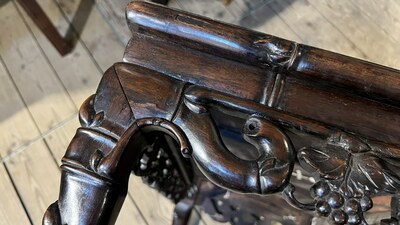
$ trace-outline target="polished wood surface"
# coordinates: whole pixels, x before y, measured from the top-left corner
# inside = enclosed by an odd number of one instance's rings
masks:
[[[9,1],[7,6],[3,5],[0,20],[5,31],[0,36],[2,46],[0,54],[9,72],[4,72],[1,85],[4,94],[1,99],[1,128],[2,132],[1,147],[1,154],[7,165],[11,165],[9,159],[14,158],[13,162],[14,168],[9,174],[3,171],[3,175],[11,180],[18,179],[31,181],[18,183],[14,186],[6,179],[1,179],[7,188],[2,192],[1,199],[10,199],[15,205],[3,200],[0,217],[7,224],[40,224],[43,211],[57,196],[57,192],[47,197],[35,188],[34,195],[39,197],[30,199],[23,197],[21,201],[16,194],[30,193],[33,178],[41,170],[31,170],[25,165],[38,160],[42,164],[58,164],[79,124],[75,116],[59,113],[66,109],[56,103],[61,102],[67,103],[64,94],[69,95],[74,99],[73,104],[79,107],[84,100],[94,92],[103,71],[115,62],[121,60],[124,44],[119,44],[115,34],[98,11],[98,4],[92,11],[78,43],[78,47],[74,49],[71,55],[65,58],[58,57],[57,52],[23,10],[19,7],[20,14],[15,10],[13,4]],[[398,4],[395,0],[382,2],[353,0],[349,1],[280,1],[262,6],[261,1],[244,1],[236,0],[225,7],[217,1],[197,1],[181,0],[171,2],[172,6],[230,22],[234,21],[262,32],[268,33],[342,53],[393,67],[399,68],[396,55],[397,50],[396,43],[398,28],[397,18]],[[130,197],[140,209],[141,214],[149,224],[169,224],[172,220],[172,204],[168,207],[169,201],[155,191],[144,186],[140,178],[133,177],[130,181]],[[79,9],[79,1],[69,2],[62,1],[58,9],[59,1],[49,1],[37,0],[61,33],[66,31],[75,14]],[[136,206],[126,198],[123,210],[119,215],[120,224],[128,224],[141,217],[130,208]],[[33,91],[33,83],[46,83],[57,75],[62,79],[55,82],[64,85],[67,89],[43,89],[45,95]],[[58,185],[56,177],[48,176],[33,182],[37,184],[54,183]],[[52,153],[40,159],[30,152],[43,151],[43,147]],[[46,135],[44,139],[34,128],[35,122],[41,129],[41,133]],[[50,146],[29,143],[45,140]],[[8,76],[15,80],[17,86],[13,86],[12,82],[6,82]],[[207,224],[215,223],[205,214]],[[48,166],[48,171],[57,170],[56,166]],[[20,85],[28,77],[33,79],[26,81],[27,85]],[[50,114],[52,105],[57,114]],[[47,70],[47,66],[53,66],[55,71]],[[17,69],[25,65],[30,70]],[[27,215],[32,218],[31,222],[24,219]],[[19,96],[17,91],[22,91],[23,95]],[[374,210],[380,204],[375,202]],[[47,118],[54,123],[39,118]],[[33,111],[33,118],[28,114]],[[247,12],[249,17],[243,19]],[[39,65],[33,69],[32,64]],[[99,73],[96,66],[101,68]],[[30,31],[24,23],[29,25]],[[5,37],[11,35],[13,39]],[[18,51],[24,53],[19,56]],[[331,26],[336,23],[340,25]]]
[[[269,210],[264,204],[257,205],[257,201],[264,202],[262,197],[255,198],[252,204],[247,195],[239,195],[240,203],[229,202],[233,214],[220,209],[230,198],[217,200],[216,196],[230,193],[266,195],[280,193],[286,202],[298,210],[310,211],[331,219],[334,224],[367,224],[365,214],[374,206],[371,197],[378,195],[396,195],[400,187],[399,169],[394,162],[399,158],[398,126],[400,121],[398,109],[398,85],[400,81],[400,71],[273,36],[218,22],[199,16],[140,1],[134,1],[127,6],[127,20],[133,36],[125,51],[124,63],[116,63],[105,72],[95,94],[90,96],[81,106],[79,114],[80,125],[62,160],[62,175],[59,199],[49,207],[43,218],[43,224],[114,224],[127,194],[129,180],[131,171],[176,203],[174,224],[187,224],[194,207],[200,205],[217,221],[229,221],[233,224],[271,223],[273,218],[265,218]],[[295,165],[306,173],[314,174],[315,183],[309,187],[309,194],[304,194],[305,188],[290,179]],[[395,196],[392,200],[392,218],[382,220],[383,225],[397,222],[397,201]],[[312,223],[312,213],[304,218],[299,216],[290,219],[294,224]],[[170,55],[180,55],[182,51],[186,55],[177,62]],[[223,202],[206,207],[207,199]],[[159,51],[151,53],[152,43],[158,43]],[[256,82],[245,73],[253,69]],[[308,196],[308,200],[297,197],[299,192]],[[228,147],[231,140],[236,140],[239,145]],[[233,136],[225,134],[220,130],[231,132]],[[140,48],[143,39],[147,47]],[[241,66],[244,73],[237,72]]]
[[[124,61],[161,71],[189,82],[193,83],[277,108],[281,110],[330,124],[354,132],[395,144],[400,144],[398,136],[400,126],[398,118],[399,112],[396,107],[400,101],[400,83],[398,71],[311,47],[293,43],[267,35],[236,27],[230,27],[207,20],[200,20],[194,16],[186,17],[177,13],[171,15],[167,9],[156,9],[160,13],[154,14],[155,8],[149,7],[132,6],[128,10],[127,17],[133,31],[138,30],[125,51]],[[169,55],[173,52],[184,52],[178,55],[176,62],[170,60]],[[379,101],[379,103],[352,97],[348,95],[357,95]],[[351,105],[356,117],[350,116],[346,113]],[[274,93],[274,82],[278,82],[278,93]],[[386,115],[377,121],[370,116]],[[158,57],[154,57],[156,51],[160,53]],[[348,93],[342,95],[344,89]],[[153,49],[148,52],[143,49]]]

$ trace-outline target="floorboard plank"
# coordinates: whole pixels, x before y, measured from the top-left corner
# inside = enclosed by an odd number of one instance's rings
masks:
[[[22,225],[26,225],[31,224],[27,215],[25,212],[23,207],[20,201],[9,177],[2,163],[0,166],[0,191],[1,189],[0,196],[1,201],[0,208],[0,220],[2,224]]]
[[[23,152],[10,159],[5,162],[8,169],[29,215],[34,225],[40,225],[44,213],[48,206],[56,200],[58,196],[60,178],[60,174],[58,168],[47,147],[43,141],[39,141],[29,147]]]
[[[58,79],[53,69],[46,59],[30,32],[19,15],[12,1],[11,1],[0,7],[0,21],[2,21],[2,28],[4,32],[0,32],[0,50],[1,56],[9,72],[21,95],[40,131],[43,132],[56,125],[76,111],[72,102],[61,83]]]
[[[12,136],[7,136],[7,141],[2,142],[10,152],[17,147],[14,143],[18,143],[22,144],[40,135],[38,127],[33,121],[32,115],[40,115],[33,108],[30,114],[21,97],[30,95],[22,90],[17,91],[16,86],[21,88],[21,84],[22,77],[15,76],[13,81],[10,77],[19,72],[28,77],[50,71],[34,70],[40,67],[48,66],[40,56],[35,44],[27,31],[23,29],[23,24],[21,18],[19,18],[14,5],[10,2],[0,8],[0,19],[6,27],[13,23],[15,27],[9,30],[9,34],[0,33],[1,44],[0,53],[2,57],[2,62],[6,63],[8,71],[1,70],[2,85],[6,85],[7,95],[6,100],[1,104],[5,103],[10,107],[12,119],[8,118],[6,123],[1,124],[1,129],[7,129],[8,126],[13,126],[19,129],[10,129]],[[51,176],[59,171],[43,142],[37,142],[26,149],[23,153],[16,156],[5,162],[13,181],[31,219],[34,224],[40,224],[43,213],[47,207],[57,196],[58,188],[54,188],[55,182],[51,179],[43,179],[43,177],[54,177],[56,180],[58,176]],[[21,54],[19,58],[14,59],[9,56],[15,56],[22,52],[29,52],[30,50],[34,54]],[[22,65],[26,65],[27,72],[22,72],[17,68]],[[32,90],[32,94],[36,94],[35,86],[31,88],[25,86],[27,91]],[[20,38],[18,47],[14,46],[17,44],[13,38]],[[4,48],[8,43],[10,48]],[[21,216],[22,222],[26,217]],[[10,73],[5,76],[4,71]],[[34,158],[25,157],[34,155]],[[24,224],[22,223],[8,223],[11,224]],[[11,194],[16,191],[9,190]],[[20,29],[14,28],[21,25]],[[44,124],[49,122],[45,119]],[[33,104],[38,104],[38,102],[33,102]],[[38,59],[42,61],[35,61]],[[43,100],[38,99],[39,102]]]
[[[170,200],[160,194],[155,190],[147,186],[142,182],[141,178],[133,175],[131,175],[129,183],[129,193],[132,197],[143,214],[145,218],[149,225],[170,225],[172,221],[174,205]]]
[[[14,150],[40,135],[29,113],[21,99],[21,97],[18,92],[7,71],[1,60],[0,62],[0,113],[0,130],[7,132],[1,132],[0,139],[0,156],[5,157],[13,153]]]
[[[336,52],[343,53],[356,57],[363,58],[367,58],[367,56],[360,51],[353,42],[346,37],[335,27],[331,23],[325,19],[324,15],[317,12],[306,0],[284,0],[280,1],[274,1],[268,6],[277,13],[282,19],[300,38],[302,43]]]
[[[323,1],[317,0],[307,0],[314,7],[315,11],[319,12],[337,28],[347,39],[352,41],[364,54],[366,59],[374,62],[392,67],[400,68],[400,58],[396,57],[400,51],[400,45],[397,43],[381,29],[381,27],[376,24],[371,22],[355,5],[348,1],[343,1],[327,0]],[[353,55],[346,51],[342,51],[341,53]],[[394,31],[395,36],[400,31]],[[380,4],[385,4],[385,1]],[[337,42],[341,44],[342,46],[342,42]],[[329,35],[325,35],[326,38]]]
[[[24,11],[20,8],[19,10],[25,19],[26,23],[31,29],[41,48],[45,50],[44,53],[48,58],[50,63],[57,72],[57,74],[68,93],[71,97],[76,107],[80,107],[81,103],[89,96],[94,93],[99,82],[102,74],[98,69],[92,59],[89,52],[84,47],[80,41],[77,41],[73,51],[66,56],[62,57],[51,44],[44,35],[37,27]],[[71,30],[68,22],[63,16],[55,2],[51,0],[40,0],[38,2],[49,18],[62,34],[64,34]],[[74,38],[77,38],[77,34],[73,32]]]
[[[102,15],[109,25],[113,30],[118,37],[120,41],[122,44],[126,44],[129,40],[131,36],[131,34],[127,25],[125,17],[125,9],[127,4],[131,2],[131,0],[99,0],[101,1],[97,1],[97,6]]]
[[[169,0],[168,3],[168,7],[182,10],[182,8],[179,3],[178,0]]]
[[[370,23],[374,23],[383,30],[385,34],[396,40],[397,44],[400,44],[400,4],[395,0],[377,1],[379,0],[351,0],[350,2],[368,18]]]
[[[6,69],[3,61],[1,61],[0,68],[0,97],[0,110],[2,117],[0,123],[0,129],[8,132],[2,132],[0,146],[0,153],[4,160],[14,154],[15,154],[15,149],[25,144],[36,137],[38,137],[40,134],[31,116],[22,100],[21,95],[19,94]],[[23,178],[24,174],[15,174],[11,172],[11,180],[2,163],[0,164],[0,198],[2,202],[0,205],[0,220],[6,224],[30,224],[28,216],[23,208],[24,196],[25,191],[20,189],[29,189],[30,185],[26,185],[25,187],[20,187],[19,184],[15,183],[15,179]],[[12,180],[13,180],[22,199],[20,200],[15,189],[11,182]],[[31,217],[31,208],[25,204],[27,212]],[[10,167],[10,163],[6,161],[6,166]]]
[[[58,169],[46,146],[43,141],[39,141],[27,147],[23,152],[5,160],[5,164],[10,172],[11,178],[14,183],[29,216],[32,220],[33,224],[41,224],[41,220],[44,212],[48,205],[54,201],[58,195],[58,188],[53,188],[59,186],[59,174]],[[6,120],[16,127],[22,128],[20,130],[16,130],[12,134],[8,141],[12,142],[17,142],[25,137],[25,128],[34,138],[40,135],[38,128],[33,121],[33,114],[29,114],[20,95],[18,95],[16,87],[11,82],[10,77],[2,75],[2,85],[7,85],[8,97],[6,102],[11,106],[17,106],[22,107],[18,111],[13,114],[12,119]],[[14,194],[14,201],[19,201]],[[24,221],[25,217],[21,217],[21,221]],[[2,128],[5,128],[2,123]],[[7,143],[2,141],[2,144]],[[15,210],[19,209],[16,206]]]
[[[235,18],[226,8],[221,1],[215,0],[204,0],[200,1],[194,0],[177,0],[182,9],[193,13],[205,16],[210,18],[215,19],[220,21],[231,22],[235,20]]]
[[[25,116],[21,119],[14,121],[20,123],[15,125],[22,128],[26,127],[31,131],[33,136],[36,137],[40,135],[39,131],[44,132],[57,124],[76,110],[55,74],[30,32],[19,15],[13,1],[7,3],[0,8],[0,21],[2,21],[2,27],[6,32],[0,32],[0,52],[2,60],[6,66],[12,82],[18,90],[19,98],[14,99],[16,106],[21,105],[28,108],[19,109],[23,112],[27,111],[29,116]],[[11,177],[31,219],[34,224],[40,224],[44,212],[48,205],[54,201],[58,195],[58,188],[53,188],[58,186],[58,169],[46,146],[41,140],[27,147],[23,152],[11,158],[5,162],[10,172]],[[18,140],[24,134],[9,138],[11,142]],[[22,114],[17,111],[12,115],[17,115]]]
[[[122,61],[123,54],[125,45],[120,42],[117,36],[114,32],[109,26],[103,18],[96,7],[94,6],[90,13],[85,26],[80,36],[84,44],[89,50],[99,66],[103,72],[115,63]],[[78,13],[79,5],[81,1],[65,1],[57,0],[58,4],[69,19],[70,23],[72,20],[74,27],[79,27],[79,21],[74,21],[74,16]],[[87,0],[92,1],[94,0]]]
[[[237,21],[244,17],[252,10],[249,3],[244,0],[234,0],[229,3],[229,4],[225,6],[226,8],[230,13],[233,16],[234,20],[238,20]]]
[[[256,10],[272,1],[270,0],[232,0],[229,4],[225,6],[228,11],[233,15],[235,24],[239,21],[248,16],[255,10]],[[264,13],[263,17],[266,15]]]
[[[268,4],[264,4],[257,9],[253,11],[247,16],[238,22],[240,25],[255,30],[269,34],[288,39],[294,41],[301,42],[301,38],[295,33],[289,25],[282,20],[282,18],[271,9]]]

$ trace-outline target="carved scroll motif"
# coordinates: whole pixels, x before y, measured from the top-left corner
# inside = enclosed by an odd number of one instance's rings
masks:
[[[239,158],[229,151],[223,143],[206,105],[202,105],[195,102],[190,102],[194,99],[186,99],[185,102],[178,111],[176,118],[173,122],[180,126],[184,133],[188,136],[191,143],[192,151],[188,157],[192,157],[199,168],[207,178],[216,184],[225,188],[243,193],[269,194],[282,191],[289,182],[294,163],[294,156],[292,144],[286,135],[277,126],[265,119],[256,115],[251,116],[247,119],[242,132],[244,139],[258,149],[259,153],[259,157],[255,160],[244,160]]]
[[[243,133],[244,139],[255,146],[256,146],[259,151],[260,155],[257,161],[261,194],[267,194],[276,192],[282,190],[288,183],[293,169],[294,161],[294,157],[292,144],[287,137],[278,127],[264,119],[257,117],[250,117],[246,122],[244,126]]]

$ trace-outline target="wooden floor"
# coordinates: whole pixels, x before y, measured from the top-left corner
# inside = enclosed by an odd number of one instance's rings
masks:
[[[59,166],[61,158],[78,125],[77,112],[81,103],[94,92],[103,72],[114,63],[121,60],[124,47],[123,38],[115,33],[117,26],[111,27],[104,18],[108,18],[102,9],[101,1],[97,5],[91,0],[37,0],[57,27],[62,33],[74,36],[77,41],[73,52],[65,57],[61,57],[38,29],[14,1],[0,0],[0,154],[1,158],[0,171],[0,225],[41,224],[41,218],[47,206],[57,199],[60,176]],[[389,0],[383,1],[373,0],[234,0],[227,6],[217,0],[172,0],[170,6],[240,25],[296,41],[338,52],[400,69],[400,0]],[[132,177],[128,195],[117,223],[121,225],[134,224],[162,225],[171,224],[173,205],[167,200],[142,184],[139,178]],[[205,215],[200,223],[209,225],[214,224]]]

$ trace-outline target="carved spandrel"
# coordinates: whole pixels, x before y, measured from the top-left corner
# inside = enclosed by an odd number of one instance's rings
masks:
[[[194,104],[186,99],[179,109],[173,122],[177,124],[188,137],[191,143],[192,151],[188,156],[192,157],[199,168],[208,179],[217,184],[225,188],[244,193],[270,194],[278,192],[282,190],[288,182],[291,174],[294,162],[293,157],[292,146],[286,135],[268,121],[262,118],[255,116],[249,118],[243,129],[243,135],[247,141],[256,147],[259,151],[259,157],[255,160],[244,160],[239,158],[230,152],[224,145],[208,111],[206,105]]]
[[[259,116],[269,118],[273,121],[269,130],[282,126],[290,131],[292,137],[298,136],[310,140],[307,147],[294,146],[297,151],[297,159],[304,168],[317,175],[316,179],[321,180],[313,186],[311,196],[315,198],[314,202],[303,204],[294,197],[295,187],[290,184],[284,189],[284,195],[289,203],[304,210],[317,211],[320,215],[329,217],[336,224],[366,224],[363,213],[369,210],[372,206],[371,196],[379,194],[394,194],[398,192],[399,186],[399,172],[395,162],[399,148],[372,140],[366,139],[314,121],[292,117],[284,113],[266,109],[262,110],[255,104],[249,104],[241,100],[232,98],[222,94],[190,87],[185,95],[190,103],[188,107],[195,113],[202,114],[207,113],[207,107],[212,106],[216,108],[220,107],[226,113],[244,116],[248,113],[257,112]],[[266,139],[271,138],[276,131],[268,134]],[[204,118],[196,117],[198,121],[204,121]],[[225,186],[216,180],[210,179],[220,185]],[[252,125],[249,129],[254,129],[258,125]],[[200,103],[200,107],[196,109],[195,105]],[[302,146],[308,142],[301,142]],[[237,110],[242,113],[233,113]],[[270,178],[276,177],[270,174]]]
[[[72,208],[90,192],[111,205],[120,205],[125,193],[125,178],[135,164],[125,159],[144,159],[138,165],[143,167],[143,175],[162,192],[164,187],[168,189],[172,185],[159,177],[164,175],[164,167],[146,171],[149,165],[161,158],[167,167],[167,160],[159,150],[153,157],[157,160],[148,161],[143,153],[149,145],[142,141],[135,141],[137,152],[125,150],[129,140],[144,127],[152,127],[175,137],[180,144],[179,150],[186,157],[192,156],[207,177],[218,185],[240,192],[263,194],[279,192],[286,187],[284,193],[292,203],[303,209],[317,211],[322,215],[331,217],[337,224],[365,224],[362,213],[371,207],[369,196],[381,193],[398,193],[398,170],[394,158],[398,155],[399,147],[387,145],[336,129],[323,123],[267,107],[256,103],[208,89],[186,85],[169,77],[164,79],[179,83],[165,95],[158,93],[163,87],[146,92],[146,87],[141,87],[142,96],[157,92],[157,97],[147,104],[134,100],[134,86],[122,85],[118,83],[122,77],[114,74],[116,70],[109,70],[105,76],[100,89],[95,96],[91,96],[82,106],[80,118],[83,127],[79,129],[65,156],[63,182],[68,184],[63,187],[66,192],[78,186],[86,186],[85,190],[78,192],[66,202],[61,196],[58,209]],[[229,152],[220,139],[218,131],[208,110],[211,106],[229,114],[247,120],[242,135],[260,150],[260,157],[256,160],[242,160]],[[295,200],[293,185],[288,183],[296,156],[304,167],[318,173],[317,178],[322,180],[312,188],[315,201],[307,205]],[[263,46],[274,50],[281,48],[289,53],[284,57],[273,59],[285,64],[292,51],[291,46],[284,43],[266,44],[269,40],[264,40]],[[176,190],[167,190],[166,194],[178,200],[184,193],[186,188],[180,188],[176,179]],[[296,136],[309,141],[309,145],[304,148],[298,148],[291,139]],[[130,76],[128,69],[123,77],[125,83],[146,77],[137,75]],[[131,108],[138,108],[138,115],[146,118],[135,118]],[[96,203],[84,202],[85,206],[102,208]],[[164,75],[152,72],[150,75],[162,80]],[[89,215],[82,215],[77,212],[77,217],[81,216],[82,220],[89,219]],[[156,117],[161,115],[167,118],[152,118],[153,113]],[[167,113],[161,111],[158,107],[166,108]],[[55,213],[57,208],[50,208],[50,212]],[[109,83],[117,86],[113,90]],[[147,175],[154,172],[158,173],[153,176]],[[162,81],[156,84],[163,85]],[[174,195],[179,192],[179,196]]]

